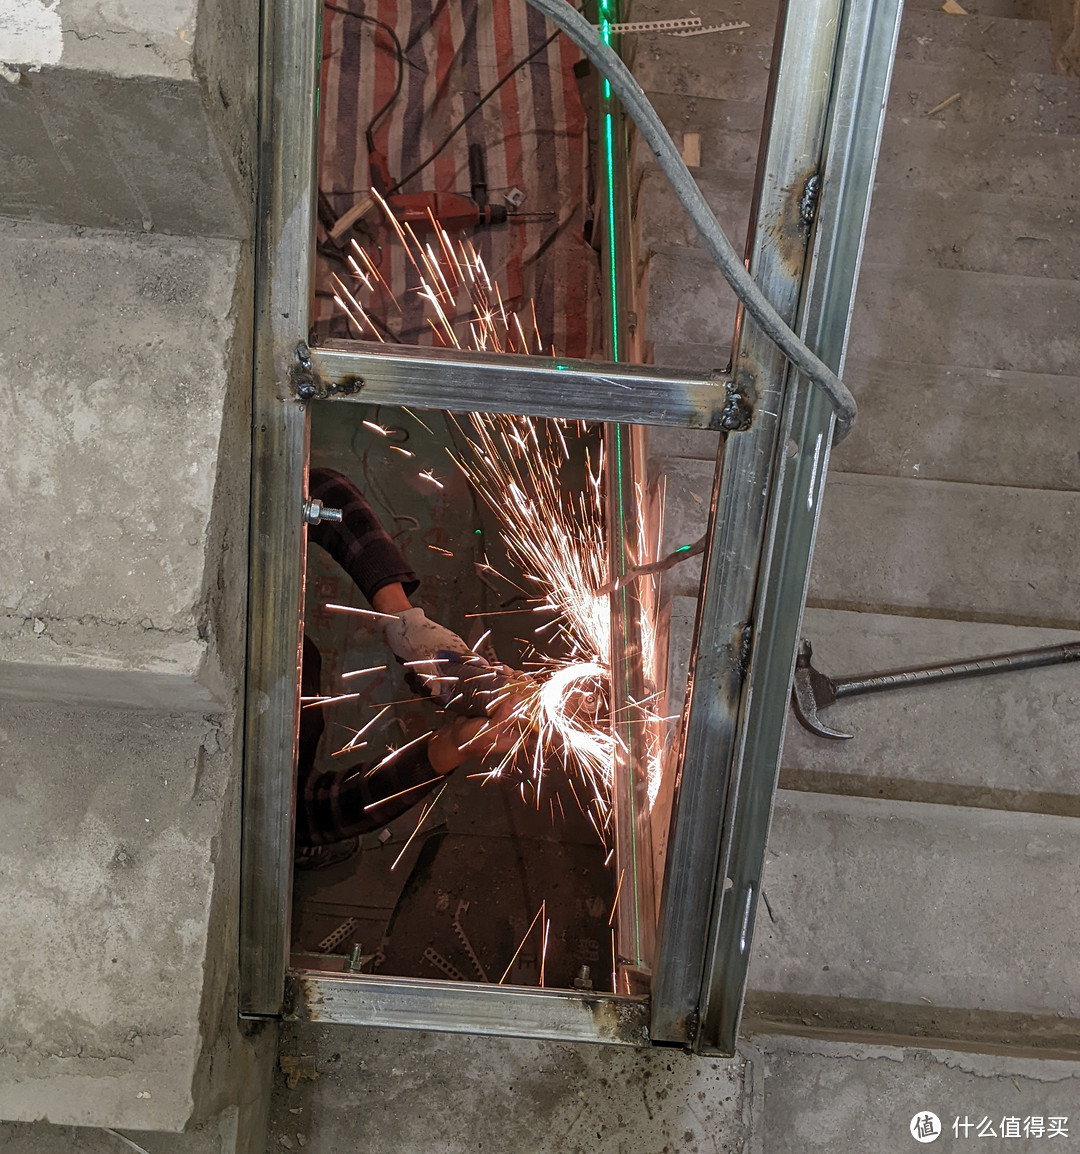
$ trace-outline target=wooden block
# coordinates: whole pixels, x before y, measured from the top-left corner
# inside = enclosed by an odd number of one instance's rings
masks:
[[[689,169],[700,167],[701,161],[700,133],[683,133],[682,158]]]

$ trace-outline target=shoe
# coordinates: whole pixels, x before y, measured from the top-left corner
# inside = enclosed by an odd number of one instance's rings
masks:
[[[294,868],[302,870],[318,870],[327,869],[347,861],[356,856],[360,848],[360,837],[355,837],[345,840],[318,846],[296,846],[294,850]]]

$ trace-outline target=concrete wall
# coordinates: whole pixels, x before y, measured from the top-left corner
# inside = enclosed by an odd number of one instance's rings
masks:
[[[188,1127],[185,1150],[259,1148],[267,1041],[237,1028],[235,986],[249,457],[254,133],[257,86],[257,4],[242,0],[125,4],[12,0],[0,37],[0,265],[7,273],[0,287],[0,488],[8,514],[0,530],[0,781],[9,818],[0,834],[0,908],[7,943],[0,1011],[0,1118],[176,1133]],[[0,1145],[51,1140],[60,1130],[13,1128]]]
[[[964,1148],[951,1132],[954,1119],[991,1120],[997,1135],[1003,1117],[1068,1117],[1069,1139],[1053,1139],[1065,1150],[1077,1134],[1076,1101],[1080,1064],[936,1050],[864,1045],[760,1035],[744,1039],[734,1060],[699,1058],[669,1048],[646,1051],[384,1030],[310,1026],[288,1028],[283,1036],[282,1057],[308,1059],[302,1078],[277,1075],[268,1148],[317,1154],[375,1149],[411,1154],[486,1152],[593,1154],[737,1154],[906,1154],[917,1147],[908,1130],[916,1112],[934,1111],[946,1128],[937,1149]],[[1039,1151],[1047,1138],[984,1139],[977,1149]]]

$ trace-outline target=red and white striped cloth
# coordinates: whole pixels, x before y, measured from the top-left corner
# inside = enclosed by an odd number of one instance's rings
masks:
[[[465,126],[437,158],[399,191],[470,192],[469,145],[484,146],[490,202],[501,204],[506,191],[516,187],[525,194],[521,212],[555,214],[548,219],[477,229],[470,236],[509,309],[529,315],[532,300],[545,350],[568,356],[596,355],[600,331],[599,263],[584,234],[589,205],[586,120],[573,70],[580,54],[562,35],[503,86]],[[380,20],[394,29],[407,57],[401,91],[373,133],[376,147],[387,157],[391,180],[396,182],[438,147],[470,107],[555,30],[524,0],[411,0],[352,0],[351,11]],[[341,11],[343,1],[325,10],[319,186],[338,216],[363,195],[371,184],[365,133],[373,114],[393,95],[397,68],[396,50],[384,30]],[[377,213],[367,219],[374,235],[365,247],[401,305],[401,312],[375,295],[371,311],[405,343],[434,344],[423,301],[417,297],[418,275]],[[320,256],[316,326],[323,335],[356,336],[332,299],[329,272],[342,270]]]

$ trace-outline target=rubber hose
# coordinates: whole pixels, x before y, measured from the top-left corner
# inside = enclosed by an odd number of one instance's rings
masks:
[[[601,39],[596,30],[565,0],[526,0],[564,32],[579,47],[605,77],[643,136],[729,285],[762,330],[797,369],[825,392],[836,414],[835,443],[845,438],[858,412],[851,392],[828,366],[791,330],[762,292],[731,245],[651,103],[617,53]]]

